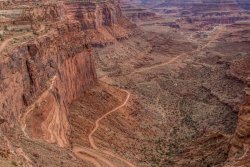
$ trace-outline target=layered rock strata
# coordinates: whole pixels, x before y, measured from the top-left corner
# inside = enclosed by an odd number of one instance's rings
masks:
[[[233,166],[231,165],[238,166],[246,166],[250,164],[250,159],[249,161],[250,153],[249,151],[250,147],[250,137],[249,139],[250,131],[250,78],[248,78],[247,85],[247,86],[245,90],[245,102],[241,105],[238,117],[237,127],[234,135],[231,141],[231,147],[229,157],[229,161],[226,166]]]
[[[67,146],[67,139],[66,135],[69,129],[67,118],[68,105],[73,100],[80,96],[85,90],[94,85],[96,81],[96,77],[94,65],[92,59],[91,52],[86,42],[86,36],[79,23],[69,22],[70,23],[61,24],[56,27],[56,30],[44,36],[40,37],[36,40],[22,45],[17,48],[8,55],[2,57],[0,64],[1,79],[0,86],[1,89],[0,94],[0,106],[1,116],[6,120],[6,124],[12,124],[16,121],[20,120],[23,132],[29,131],[32,136],[43,138],[50,142],[57,143],[61,146]]]
[[[88,38],[90,39],[90,43],[94,46],[103,46],[108,45],[113,43],[117,40],[127,39],[131,34],[130,28],[135,26],[129,22],[122,14],[121,10],[118,3],[114,2],[113,3],[109,2],[96,3],[92,2],[65,2],[64,7],[67,20],[73,20],[81,22],[81,28],[88,32]]]
[[[70,130],[67,118],[68,110],[68,105],[75,99],[81,96],[86,90],[94,85],[96,81],[96,75],[91,52],[89,45],[96,46],[104,46],[118,40],[126,39],[130,34],[129,28],[135,26],[123,17],[118,3],[114,2],[101,2],[97,3],[87,2],[62,2],[57,4],[45,5],[40,5],[33,4],[28,7],[23,7],[22,2],[18,2],[16,9],[19,13],[14,21],[18,24],[29,22],[32,24],[43,24],[46,22],[46,28],[49,32],[44,35],[34,39],[33,41],[27,42],[15,48],[11,53],[1,56],[0,69],[0,110],[2,122],[2,130],[6,132],[10,124],[14,125],[16,122],[20,122],[21,128],[27,137],[42,138],[49,142],[58,144],[62,146],[68,146],[67,134]],[[11,18],[13,15],[13,8],[9,7]],[[11,23],[5,22],[6,26]]]

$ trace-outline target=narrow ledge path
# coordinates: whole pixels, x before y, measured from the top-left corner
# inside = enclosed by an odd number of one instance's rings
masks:
[[[8,38],[1,43],[0,48],[0,55],[2,51],[3,53],[3,51],[9,43],[10,42],[14,39],[21,38],[32,34],[32,32],[26,32],[28,33],[21,34],[17,36],[15,36]],[[45,30],[45,26],[43,25],[41,25],[40,29],[36,32],[39,33]]]

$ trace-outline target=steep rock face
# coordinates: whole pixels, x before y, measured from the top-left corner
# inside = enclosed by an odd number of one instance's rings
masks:
[[[34,41],[16,48],[11,54],[6,56],[0,63],[0,78],[1,80],[0,85],[1,89],[0,94],[0,112],[2,116],[6,121],[6,124],[13,124],[16,120],[20,120],[22,126],[22,130],[26,133],[28,127],[29,133],[32,128],[32,136],[37,137],[42,137],[50,142],[57,143],[61,146],[67,145],[67,139],[66,134],[69,129],[67,118],[67,107],[70,102],[81,95],[85,90],[94,85],[96,78],[95,71],[91,56],[91,53],[86,43],[85,34],[82,30],[79,23],[70,22],[65,24],[61,24],[56,27],[56,31],[41,37]]]
[[[247,57],[242,57],[233,62],[228,73],[228,75],[239,80],[240,80],[246,84],[246,88],[244,90],[244,101],[240,104],[239,108],[237,126],[234,134],[232,138],[230,143],[231,143],[229,154],[228,161],[225,166],[228,167],[235,166],[246,166],[246,167],[250,165],[250,151],[249,153],[250,145],[250,137],[249,139],[250,133],[250,76],[250,59]],[[243,33],[246,39],[249,35],[249,31],[245,30],[246,31],[241,31],[237,33],[236,32],[237,36],[234,40],[238,38],[239,38],[238,42],[239,41],[245,38],[239,35]],[[239,25],[234,25],[237,26]]]
[[[129,29],[134,26],[122,15],[121,10],[118,3],[111,3],[107,2],[103,3],[81,2],[65,2],[64,5],[66,16],[69,20],[73,20],[81,22],[81,28],[86,31],[88,31],[88,37],[91,41],[92,45],[97,46],[101,46],[112,43],[116,40],[124,39],[128,37],[131,33]]]
[[[135,26],[123,17],[118,3],[114,2],[102,2],[98,3],[86,2],[62,2],[55,4],[45,4],[37,5],[31,2],[30,6],[21,7],[23,2],[18,2],[16,7],[18,14],[14,20],[15,24],[41,24],[41,29],[46,30],[46,34],[38,37],[15,48],[12,52],[7,55],[1,56],[0,67],[0,110],[1,128],[3,132],[9,132],[9,126],[14,127],[18,121],[21,125],[21,129],[27,137],[32,137],[44,139],[51,143],[56,143],[62,147],[68,145],[67,134],[70,130],[67,118],[68,112],[68,106],[71,102],[79,97],[88,89],[96,83],[96,75],[92,59],[92,55],[88,45],[99,46],[104,46],[108,44],[112,44],[115,40],[120,40],[128,38],[131,32],[129,29]],[[12,17],[13,9],[10,5],[8,10]],[[6,22],[7,26],[10,23]]]
[[[231,142],[231,147],[229,157],[229,163],[225,166],[229,166],[233,164],[236,166],[244,165],[246,166],[250,164],[250,160],[249,159],[250,155],[249,151],[250,147],[249,145],[250,141],[249,135],[250,135],[250,90],[250,78],[248,78],[248,84],[246,89],[245,90],[245,94],[246,94],[244,103],[240,108],[240,110],[238,116],[238,121],[236,131],[233,138]]]

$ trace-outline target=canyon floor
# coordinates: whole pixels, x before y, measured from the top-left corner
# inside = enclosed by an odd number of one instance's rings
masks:
[[[245,82],[232,74],[231,68],[240,60],[249,65],[249,41],[238,41],[242,38],[233,39],[234,35],[242,32],[249,31],[240,25],[234,27],[223,25],[215,26],[211,31],[195,32],[187,32],[177,31],[170,34],[161,32],[164,27],[150,31],[140,32],[126,41],[118,42],[104,48],[95,49],[95,57],[98,77],[100,85],[110,85],[116,89],[115,93],[109,89],[99,92],[91,92],[80,100],[73,103],[71,107],[73,131],[72,142],[78,146],[72,148],[81,159],[94,158],[91,162],[97,166],[105,165],[110,166],[216,166],[222,166],[227,159],[229,150],[230,138],[234,133],[237,121],[237,105],[243,101]],[[196,35],[200,33],[206,34],[206,38]],[[90,146],[84,149],[79,146]]]
[[[233,72],[234,66],[243,63],[241,69],[249,69],[249,54],[250,50],[249,43],[249,22],[233,25],[216,25],[208,30],[191,31],[186,29],[185,24],[181,29],[169,28],[163,25],[159,27],[159,22],[164,22],[165,18],[146,21],[138,27],[143,31],[125,41],[96,50],[97,71],[100,81],[126,90],[131,94],[129,102],[125,106],[103,120],[94,137],[101,149],[111,150],[128,159],[140,166],[205,166],[222,166],[227,161],[231,138],[234,134],[237,123],[237,116],[238,106],[243,102],[245,83],[243,74]]]
[[[65,167],[185,167],[221,167],[226,165],[231,166],[229,155],[232,139],[237,128],[238,114],[245,97],[245,90],[250,74],[250,20],[238,20],[234,23],[205,25],[201,28],[194,24],[179,20],[181,16],[160,13],[165,10],[174,10],[171,8],[152,8],[144,6],[149,13],[146,18],[136,18],[130,19],[137,25],[131,32],[128,38],[116,40],[106,46],[91,45],[97,77],[97,81],[91,89],[85,89],[81,95],[70,102],[67,112],[67,118],[70,129],[66,135],[68,139],[62,138],[64,131],[60,128],[60,124],[66,124],[62,115],[58,112],[50,116],[51,121],[44,125],[48,127],[46,133],[55,135],[48,137],[49,143],[42,139],[42,131],[36,127],[44,117],[41,108],[55,109],[50,104],[50,93],[54,95],[58,91],[56,86],[61,84],[57,79],[65,76],[60,75],[52,77],[48,82],[47,89],[36,98],[36,102],[29,105],[21,117],[20,126],[14,123],[6,133],[0,133],[0,166],[6,167],[10,166]],[[6,51],[11,40],[28,36],[32,32],[26,32],[7,38],[0,43],[0,52]],[[236,156],[244,160],[245,167],[250,161],[243,158],[250,156],[248,151]],[[41,26],[36,33],[45,32],[45,27]],[[69,74],[77,71],[70,67]],[[58,133],[53,133],[53,126],[58,131]],[[138,7],[136,2],[132,9],[137,12],[134,8]],[[169,22],[179,25],[169,26]],[[65,147],[61,147],[65,143],[69,144]],[[0,116],[0,126],[2,120]]]

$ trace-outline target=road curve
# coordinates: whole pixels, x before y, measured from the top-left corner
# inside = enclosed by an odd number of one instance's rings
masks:
[[[27,117],[31,111],[33,111],[35,108],[37,103],[39,103],[48,95],[50,90],[52,90],[53,87],[56,79],[58,77],[54,76],[51,80],[51,82],[49,88],[41,94],[37,100],[31,105],[26,109],[26,111],[21,119],[21,128],[24,134],[27,138],[29,138],[28,134],[26,132],[26,125],[27,127],[26,121]]]
[[[9,42],[15,38],[19,38],[30,35],[31,34],[33,33],[28,32],[30,33],[26,33],[18,36],[15,36],[11,38],[6,39],[0,46],[0,54],[2,52],[9,43]]]
[[[101,117],[96,120],[95,122],[95,126],[94,128],[88,136],[88,138],[92,148],[97,149],[98,149],[93,138],[93,135],[99,127],[99,123],[100,121],[108,116],[114,112],[115,112],[119,109],[125,106],[127,103],[130,97],[130,92],[126,91],[127,90],[121,90],[127,94],[127,96],[125,100],[122,104],[108,112]]]
[[[89,155],[85,155],[84,157],[83,152],[85,153],[86,152],[84,148],[80,147],[74,147],[72,151],[73,151],[76,156],[81,159],[84,160],[91,162],[95,167],[102,167],[102,165],[95,159],[97,158],[93,158]]]
[[[121,89],[121,90],[127,94],[125,101],[119,106],[113,109],[105,114],[101,117],[96,120],[94,129],[91,132],[88,136],[90,143],[92,148],[97,149],[99,148],[97,147],[93,138],[93,135],[99,127],[100,123],[101,120],[105,118],[111,114],[115,112],[126,105],[129,99],[131,94],[127,90]],[[135,167],[134,165],[126,160],[115,154],[109,151],[106,150],[102,151],[106,154],[107,154],[115,158],[120,160],[121,161],[122,161],[131,167]]]
[[[138,70],[134,71],[131,73],[128,74],[130,75],[134,75],[132,74],[138,73],[152,69],[163,66],[170,64],[174,62],[180,58],[181,57],[185,55],[185,53],[183,53],[179,55],[166,62],[162,63],[147,67],[141,68]]]
[[[91,152],[90,149],[78,146],[73,148],[73,151],[77,156],[78,157],[84,160],[88,160],[87,159],[97,167],[99,167],[96,160],[90,157],[91,156],[94,157],[100,161],[104,162],[106,164],[110,167],[118,167],[115,164],[106,158],[94,152],[98,151],[102,154],[108,155],[122,162],[128,166],[131,167],[137,167],[125,159],[111,152],[106,150],[102,150],[97,147],[94,140],[93,136],[95,132],[96,132],[100,125],[100,121],[104,119],[111,114],[115,112],[126,105],[129,99],[131,94],[127,91],[122,89],[121,90],[127,94],[126,98],[122,104],[115,108],[111,110],[99,118],[95,121],[95,125],[93,129],[89,135],[88,136],[89,141],[91,146],[93,149]],[[80,154],[84,153],[90,155],[89,157],[87,157]]]
[[[223,33],[224,28],[222,25],[220,28],[219,26],[217,31],[206,44],[201,47],[198,47],[198,48],[194,50],[189,53],[183,53],[171,59],[166,62],[165,62],[158,64],[147,67],[141,68],[132,72],[133,73],[126,74],[129,75],[133,75],[133,74],[142,72],[147,71],[151,69],[157,68],[163,66],[170,64],[174,62],[185,55],[189,55],[194,53],[197,52],[198,52],[204,49],[210,45],[211,45],[211,43],[215,41],[221,33],[222,31]]]
[[[29,33],[21,34],[22,35],[12,37],[5,40],[4,41],[0,46],[0,53],[4,50],[8,43],[15,38],[19,38],[30,35],[33,33],[31,32],[27,32]],[[37,32],[39,33],[43,31],[44,29],[45,31],[45,26],[43,25],[42,24],[40,28]]]
[[[206,44],[194,50],[189,53],[183,53],[165,62],[148,67],[142,68],[139,69],[131,73],[127,74],[127,75],[131,75],[152,69],[170,64],[176,61],[180,58],[186,55],[186,56],[190,56],[188,55],[193,54],[202,50],[211,45],[211,43],[215,41],[221,33],[224,28],[225,27],[218,27],[217,31],[215,33],[209,40]],[[125,90],[121,90],[127,93],[127,95],[126,99],[123,104],[108,112],[97,120],[95,123],[95,127],[94,128],[88,136],[92,148],[93,148],[97,150],[98,148],[95,143],[94,138],[93,140],[93,135],[99,127],[99,124],[101,120],[105,118],[109,115],[126,105],[129,99],[130,95],[131,94],[127,91]],[[122,161],[126,163],[127,165],[131,167],[135,167],[135,166],[126,160],[116,155],[111,152],[107,151],[103,150],[105,151],[101,151],[104,153]],[[103,78],[102,76],[101,78]]]

